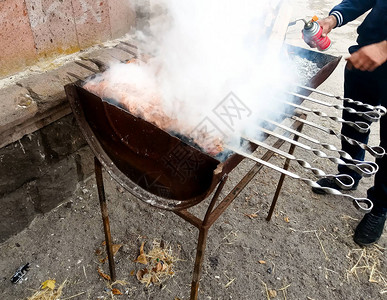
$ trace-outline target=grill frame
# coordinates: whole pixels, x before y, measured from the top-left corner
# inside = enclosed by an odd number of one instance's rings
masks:
[[[228,173],[238,165],[244,158],[235,154],[222,163],[217,164],[211,171],[212,177],[207,189],[201,194],[183,201],[175,199],[166,199],[152,193],[136,184],[118,168],[113,159],[108,155],[85,118],[85,114],[80,101],[80,89],[86,92],[81,86],[83,82],[79,81],[65,86],[66,94],[75,117],[84,136],[95,156],[95,171],[100,204],[103,221],[110,273],[112,282],[116,280],[114,256],[113,257],[111,232],[103,183],[102,168],[106,169],[110,176],[128,191],[137,198],[155,207],[172,211],[184,220],[198,228],[199,232],[193,276],[191,287],[191,299],[197,299],[201,272],[209,229],[245,187],[263,167],[257,162],[218,204],[217,202],[220,194],[228,178]],[[314,57],[320,60],[323,58],[326,63],[315,76],[310,79],[308,86],[316,88],[327,79],[336,68],[342,57],[337,57],[288,45],[292,51],[303,57]],[[213,192],[213,196],[208,204],[204,218],[200,219],[188,211],[188,208],[201,202],[209,197]],[[285,176],[281,174],[272,202],[267,219],[270,220],[279,196]],[[295,130],[302,131],[303,124],[295,120],[291,126]],[[267,151],[260,159],[267,161],[273,156],[273,152]],[[277,148],[281,147],[284,141],[278,140],[272,145]],[[284,166],[285,171],[289,166],[289,160],[287,159]],[[308,96],[311,92],[304,90],[301,94]],[[294,150],[293,144],[288,151],[291,155]],[[250,144],[251,150],[257,149],[255,145]],[[94,95],[99,101],[103,103],[102,99]],[[301,115],[300,118],[306,118],[306,115]],[[295,135],[294,140],[299,138]],[[303,102],[299,98],[299,103]],[[110,104],[105,102],[105,106]]]

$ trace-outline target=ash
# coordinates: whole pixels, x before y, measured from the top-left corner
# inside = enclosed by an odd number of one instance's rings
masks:
[[[316,63],[305,58],[303,58],[299,56],[294,56],[292,59],[298,78],[299,83],[303,84],[307,84],[311,78],[317,74],[320,69]]]

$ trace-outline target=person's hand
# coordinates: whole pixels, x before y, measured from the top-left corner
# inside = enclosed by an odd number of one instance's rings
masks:
[[[354,68],[363,71],[372,71],[387,61],[387,41],[383,41],[381,42],[362,47],[357,51],[353,53],[350,57],[345,59],[348,61],[347,68],[350,69]]]
[[[320,20],[317,20],[317,22],[322,28],[322,37],[326,37],[329,32],[335,27],[337,23],[337,18],[332,15]]]

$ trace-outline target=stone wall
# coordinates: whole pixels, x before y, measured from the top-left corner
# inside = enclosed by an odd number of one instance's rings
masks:
[[[133,46],[131,38],[120,38],[132,30],[136,24],[136,2],[142,5],[141,0],[0,0],[0,80],[11,83],[2,85],[0,91],[0,243],[27,227],[34,218],[51,210],[70,198],[80,184],[93,174],[94,165],[92,152],[80,132],[72,114],[64,92],[64,85],[89,76],[104,69],[99,63],[123,62],[134,57],[137,48]],[[41,71],[26,72],[15,74],[42,61],[48,66]],[[66,54],[82,52],[72,56],[62,64],[53,64],[52,59]],[[109,41],[108,46],[99,43]],[[145,23],[143,14],[140,24]]]
[[[27,227],[36,216],[49,211],[72,195],[77,185],[93,173],[93,156],[78,128],[72,115],[69,115],[7,146],[0,149],[0,201],[1,205],[0,216],[0,243]]]
[[[42,59],[48,59],[57,55],[74,53],[87,48],[97,43],[117,38],[128,32],[135,23],[135,0],[0,0],[0,78],[18,72]]]
[[[82,182],[93,174],[93,154],[82,136],[71,112],[64,90],[64,85],[77,80],[68,74],[76,74],[76,78],[85,78],[96,72],[100,71],[96,61],[106,64],[128,60],[132,59],[136,48],[130,45],[127,40],[126,44],[119,42],[113,47],[101,47],[87,54],[87,60],[78,59],[57,69],[25,78],[10,86],[0,90],[0,243],[28,226],[35,217],[49,211],[70,198],[73,193]]]

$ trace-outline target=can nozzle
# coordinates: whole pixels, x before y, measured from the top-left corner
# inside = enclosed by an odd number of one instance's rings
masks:
[[[317,16],[313,16],[311,20],[309,21],[304,20],[306,19],[301,18],[289,23],[289,26],[295,25],[298,21],[303,21],[304,23],[304,27],[306,28],[310,28],[312,25],[312,23],[317,21],[318,19],[318,17]]]

